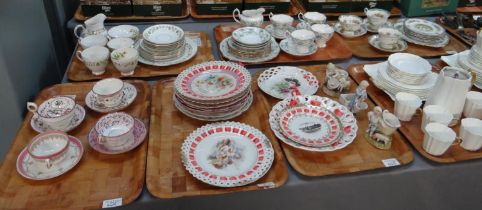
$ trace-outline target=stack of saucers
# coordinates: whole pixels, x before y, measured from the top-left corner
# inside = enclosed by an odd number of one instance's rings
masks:
[[[183,30],[177,26],[165,24],[161,24],[159,25],[155,25],[148,28],[143,32],[143,38],[139,43],[137,47],[140,55],[139,61],[146,64],[158,66],[167,66],[181,63],[190,59],[197,53],[197,45],[193,40],[186,38]]]
[[[244,27],[235,30],[230,37],[223,40],[220,45],[221,52],[224,56],[230,60],[248,63],[256,63],[271,60],[275,58],[279,53],[280,49],[275,39],[271,36],[269,32],[264,29],[256,27]]]
[[[446,46],[449,42],[449,37],[444,29],[439,25],[433,22],[422,19],[413,18],[411,19],[406,19],[405,21],[396,23],[394,27],[398,30],[403,34],[403,38],[408,42],[420,45],[432,47],[442,47]]]
[[[174,103],[177,109],[189,117],[205,121],[217,121],[230,119],[240,115],[249,108],[253,100],[253,96],[251,90],[251,77],[246,68],[236,63],[220,61],[211,61],[195,65],[183,71],[175,80],[175,88],[173,96]]]

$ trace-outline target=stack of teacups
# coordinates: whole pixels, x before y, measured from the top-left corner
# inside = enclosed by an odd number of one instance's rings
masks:
[[[271,35],[276,38],[283,38],[286,36],[286,32],[292,27],[293,20],[294,20],[291,16],[283,14],[279,14],[273,15],[275,14],[271,13],[270,12],[269,17],[271,24],[271,26],[267,26],[266,28],[269,32],[268,27],[269,27]]]
[[[140,42],[139,49],[138,47],[139,53],[142,58],[151,62],[166,62],[171,61],[177,59],[182,56],[185,51],[185,45],[186,43],[184,31],[179,27],[173,25],[163,24],[158,24],[160,25],[155,25],[148,28],[143,32],[143,38]]]
[[[441,106],[437,105],[428,105],[423,108],[423,114],[421,127],[423,131],[427,124],[434,122],[447,126],[449,125],[453,118],[453,115],[445,108]]]
[[[365,9],[364,11],[367,17],[367,22],[366,26],[373,31],[375,31],[377,30],[386,23],[390,15],[390,12],[382,9],[376,8],[374,8],[370,9],[366,8]]]
[[[394,114],[402,121],[410,121],[412,117],[420,106],[421,106],[422,102],[422,100],[417,96],[413,94],[403,92],[398,92],[400,93],[397,93],[395,99]]]
[[[300,13],[298,14],[298,18],[300,22],[297,26],[297,29],[310,29],[311,25],[318,24],[323,24],[325,23],[327,19],[325,15],[321,13],[317,12],[308,12],[304,13]]]
[[[424,133],[426,134],[424,135],[423,148],[426,152],[432,155],[437,156],[444,154],[456,139],[456,133],[450,128],[443,124],[437,123],[430,123],[425,126]]]
[[[460,129],[459,136],[463,142],[459,145],[463,148],[470,151],[475,151],[479,150],[482,146],[482,120],[473,118],[464,118],[461,123],[461,127]]]
[[[249,72],[243,67],[236,63],[219,61],[211,61],[192,66],[180,73],[175,82],[175,88],[173,96],[173,100],[175,105],[179,111],[192,118],[207,121],[215,121],[231,119],[241,114],[249,108],[253,100],[253,96],[251,90],[251,77]]]
[[[64,160],[66,156],[70,142],[69,137],[66,133],[58,131],[49,131],[39,134],[33,138],[27,146],[27,150],[29,155],[33,159],[35,164],[42,168],[46,168],[49,169],[53,166]]]
[[[264,57],[270,53],[272,48],[273,41],[271,36],[269,32],[264,29],[256,27],[243,27],[233,31],[232,36],[228,38],[228,47],[229,53],[233,55],[238,58],[260,58]]]
[[[38,116],[38,119],[44,123],[50,128],[54,130],[66,130],[70,122],[74,116],[74,109],[76,105],[75,100],[70,97],[66,96],[55,96],[45,101],[38,106],[34,103],[30,102],[27,103],[27,107],[29,111]]]
[[[482,93],[480,92],[474,91],[470,91],[469,93],[468,91],[466,98],[463,111],[464,116],[470,118],[475,118],[482,119]]]
[[[127,113],[121,112],[114,112],[106,115],[100,118],[97,122],[95,126],[95,130],[98,134],[97,143],[102,145],[110,150],[119,150],[122,146],[134,141],[134,129],[135,119]]]
[[[334,33],[334,28],[327,24],[313,24],[315,25],[311,25],[311,30],[315,33],[316,37],[316,43],[319,48],[324,48],[326,47],[326,43],[331,39]]]

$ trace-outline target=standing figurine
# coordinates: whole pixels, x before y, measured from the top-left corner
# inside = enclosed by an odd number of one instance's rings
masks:
[[[390,149],[392,142],[392,136],[395,131],[401,126],[399,119],[395,115],[391,113],[387,110],[383,110],[377,105],[372,111],[368,112],[368,117],[369,123],[368,127],[365,132],[365,137],[368,142],[375,147],[379,149],[383,149],[385,150]]]
[[[369,83],[365,80],[363,80],[356,89],[354,94],[352,98],[350,100],[347,106],[350,111],[354,113],[356,113],[358,107],[362,107],[360,105],[363,103],[367,104],[364,102],[367,98],[367,90],[366,90],[369,85]]]
[[[378,106],[376,106],[372,111],[368,112],[368,118],[369,122],[368,127],[366,131],[367,135],[371,137],[373,136],[377,127],[379,120],[381,119],[383,110]]]
[[[336,97],[337,96],[343,93],[347,92],[350,85],[350,82],[348,78],[349,76],[347,72],[345,70],[337,68],[333,63],[329,63],[327,66],[325,77],[323,84],[323,92],[330,96]]]

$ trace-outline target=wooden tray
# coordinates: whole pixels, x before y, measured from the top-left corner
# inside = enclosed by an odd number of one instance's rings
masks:
[[[450,27],[442,23],[441,18],[442,17],[437,17],[436,20],[437,23],[443,27],[447,31],[455,37],[460,40],[464,43],[469,46],[470,46],[474,45],[468,41],[468,40],[464,38],[460,35],[457,32],[457,30]],[[468,31],[476,31],[476,29],[474,28],[466,28],[463,30]]]
[[[413,155],[409,146],[405,143],[401,134],[396,132],[393,137],[392,146],[390,150],[381,150],[374,147],[363,137],[368,124],[367,112],[357,115],[358,125],[358,130],[357,137],[352,144],[343,149],[337,151],[321,153],[301,150],[290,146],[284,143],[281,143],[284,152],[287,159],[293,168],[300,173],[306,176],[320,176],[349,173],[377,169],[385,167],[382,160],[393,158],[397,159],[401,165],[409,164],[413,159]],[[313,73],[317,77],[320,82],[324,81],[326,68],[326,65],[314,65],[312,66],[303,66],[302,68]],[[264,97],[268,100],[271,107],[280,101],[264,93]],[[320,87],[316,95],[326,96]],[[352,80],[351,91],[353,92],[357,85]],[[368,101],[370,111],[374,106],[372,102]],[[256,81],[259,74],[252,80]]]
[[[386,58],[392,53],[381,51],[373,47],[368,43],[368,37],[374,34],[369,32],[362,36],[354,38],[343,38],[343,42],[347,48],[351,50],[354,56],[361,58],[366,58],[370,59],[377,58]],[[449,35],[450,41],[448,45],[442,48],[435,48],[418,45],[407,42],[408,46],[407,50],[403,52],[415,54],[424,57],[437,57],[448,54],[453,51],[460,52],[466,49],[465,45],[457,39]]]
[[[173,90],[173,79],[159,81],[153,88],[151,124],[151,130],[152,134],[149,139],[149,145],[147,163],[147,188],[152,195],[161,198],[172,198],[188,196],[221,194],[235,192],[258,190],[263,189],[257,186],[258,184],[272,182],[276,188],[284,184],[288,180],[287,167],[285,163],[281,149],[274,135],[270,129],[268,123],[269,106],[257,86],[253,86],[254,102],[248,111],[240,116],[231,120],[248,124],[259,129],[270,139],[275,151],[275,159],[270,170],[264,177],[257,181],[246,186],[231,188],[221,188],[208,185],[196,179],[186,171],[181,161],[180,150],[182,144],[184,140],[191,132],[208,123],[189,118],[177,110],[173,104],[172,98]]]
[[[37,133],[30,126],[31,112],[27,115],[9,150],[3,163],[0,167],[0,208],[9,209],[96,209],[102,207],[102,202],[107,199],[122,198],[122,205],[130,203],[136,199],[141,192],[144,184],[145,170],[145,162],[147,151],[147,141],[132,151],[123,154],[113,155],[102,154],[89,147],[87,135],[96,122],[103,114],[94,112],[85,106],[84,99],[86,94],[92,87],[94,83],[68,83],[53,86],[41,91],[35,102],[39,103],[55,95],[76,95],[76,102],[84,106],[86,110],[86,117],[80,126],[68,133],[80,139],[84,148],[84,154],[78,165],[62,176],[48,180],[40,181],[28,180],[19,175],[16,169],[16,161],[19,153]],[[138,93],[135,102],[123,111],[131,114],[142,121],[149,129],[150,90],[147,83],[142,81],[128,81],[136,86]]]
[[[479,7],[458,7],[457,10],[458,13],[462,13],[477,14],[482,14],[482,6],[477,6]]]
[[[279,54],[275,59],[257,64],[283,64],[290,63],[290,64],[302,62],[321,61],[331,61],[347,59],[351,58],[352,54],[351,51],[342,44],[342,38],[338,34],[334,34],[333,38],[327,43],[327,47],[323,49],[319,49],[315,54],[308,56],[299,57],[290,55],[286,53],[281,50]],[[241,27],[239,24],[229,24],[225,25],[219,25],[214,28],[214,33],[217,44],[219,50],[219,45],[223,39],[229,37],[234,30]],[[220,51],[220,57],[224,60],[228,60],[222,56]],[[258,65],[256,64],[244,64],[247,65]]]
[[[399,130],[413,146],[416,150],[426,158],[433,161],[441,163],[449,163],[482,158],[482,150],[475,152],[465,150],[457,144],[452,145],[446,153],[441,156],[433,156],[425,152],[425,151],[422,147],[424,135],[421,129],[422,114],[419,110],[413,117],[410,122],[402,122],[402,126]],[[376,104],[393,112],[394,103],[386,93],[376,87],[369,79],[368,75],[364,72],[363,67],[366,64],[356,64],[350,66],[348,70],[352,78],[358,83],[363,80],[366,80],[370,82],[370,86],[368,88],[368,94],[370,97]],[[443,62],[438,62],[433,67],[433,71],[440,71],[444,64]],[[458,126],[454,126],[454,130],[458,133],[460,122]]]
[[[341,15],[347,15],[345,14],[360,16],[360,17],[364,17],[366,16],[364,12],[351,12],[347,13],[322,13],[329,17],[337,17]],[[393,6],[390,15],[390,17],[397,17],[401,16],[401,10],[397,7]]]
[[[183,6],[182,11],[180,16],[133,16],[135,15],[129,16],[107,16],[106,20],[111,21],[139,21],[160,20],[173,20],[186,18],[190,15],[190,11],[189,0],[185,0],[181,2],[183,2]],[[81,12],[81,7],[80,4],[74,15],[74,19],[78,21],[84,21],[90,17],[88,17],[83,15],[82,10]]]
[[[196,4],[195,0],[186,0],[190,2],[188,6],[190,7],[190,12],[192,17],[198,19],[213,19],[228,18],[232,19],[233,18],[232,14],[221,15],[217,15],[213,14],[214,15],[197,14],[195,6]],[[297,15],[299,12],[303,12],[305,10],[304,9],[300,3],[296,0],[291,0],[291,4],[288,10],[288,15],[293,16]],[[270,14],[265,12],[264,16],[268,16]]]
[[[197,54],[191,59],[183,63],[171,66],[165,67],[160,67],[139,63],[136,69],[134,74],[130,76],[122,76],[118,70],[117,71],[110,60],[109,63],[104,74],[99,76],[93,75],[89,69],[75,56],[73,56],[71,64],[69,65],[67,74],[69,80],[74,81],[82,81],[97,80],[105,78],[116,77],[129,78],[140,78],[161,76],[170,75],[177,75],[185,69],[191,66],[202,62],[214,60],[213,50],[208,34],[204,32],[186,32],[186,35],[192,37],[200,39],[200,45]]]

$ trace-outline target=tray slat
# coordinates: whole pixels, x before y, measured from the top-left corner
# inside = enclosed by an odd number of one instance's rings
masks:
[[[149,140],[149,145],[147,163],[146,181],[149,192],[155,196],[161,198],[172,198],[188,196],[208,195],[257,190],[263,189],[256,185],[261,183],[272,182],[278,187],[284,184],[287,180],[287,168],[280,147],[268,125],[267,126],[269,108],[260,90],[255,86],[253,86],[254,101],[249,110],[238,117],[231,120],[248,124],[260,130],[270,139],[275,151],[275,159],[269,172],[262,178],[256,182],[246,186],[231,188],[221,188],[208,185],[196,179],[186,171],[181,161],[180,152],[181,145],[186,137],[193,131],[199,127],[209,123],[192,119],[186,116],[176,109],[172,101],[173,89],[173,79],[160,80],[153,88],[151,124],[151,134]]]
[[[191,59],[183,63],[171,66],[165,67],[160,67],[143,64],[139,62],[134,74],[130,76],[122,76],[118,70],[117,71],[110,60],[109,63],[104,74],[96,76],[92,74],[90,70],[75,56],[73,56],[72,61],[68,68],[68,79],[72,81],[82,81],[97,80],[105,78],[115,77],[120,78],[141,78],[161,76],[170,75],[176,75],[185,69],[193,65],[207,61],[214,60],[213,49],[207,33],[203,32],[186,32],[187,36],[200,39],[200,45],[197,54]]]
[[[122,198],[122,205],[130,203],[136,199],[141,192],[144,184],[145,168],[145,162],[147,151],[147,140],[134,150],[127,153],[115,155],[107,155],[99,153],[89,146],[87,136],[90,130],[103,114],[96,113],[85,106],[84,99],[86,94],[92,87],[94,83],[69,83],[52,86],[41,91],[35,102],[39,103],[55,95],[76,95],[76,102],[84,106],[86,110],[86,117],[80,126],[68,133],[80,139],[84,148],[84,153],[80,162],[70,171],[59,177],[48,180],[38,181],[27,180],[19,175],[16,170],[16,161],[19,153],[37,133],[30,126],[31,112],[27,115],[8,152],[4,161],[0,167],[0,207],[8,209],[93,209],[101,208],[103,200],[117,198]],[[147,83],[142,81],[128,81],[136,86],[138,93],[136,100],[124,111],[143,121],[145,125],[149,128],[149,113],[151,92]]]
[[[402,122],[402,126],[399,130],[413,146],[418,152],[428,159],[440,163],[449,163],[482,158],[482,149],[476,152],[472,152],[465,150],[457,144],[450,147],[447,152],[440,156],[433,156],[427,153],[422,147],[424,135],[423,131],[421,129],[422,113],[418,110],[410,122]],[[366,64],[357,64],[349,66],[349,72],[352,78],[358,83],[363,80],[366,80],[370,82],[370,86],[368,88],[368,94],[373,101],[378,105],[391,111],[393,111],[394,103],[386,93],[376,87],[369,79],[368,75],[364,72],[363,67]],[[443,62],[437,62],[433,67],[433,71],[440,71],[444,64]],[[457,134],[460,124],[453,127]],[[477,90],[474,87],[473,90]]]
[[[392,158],[396,159],[403,165],[410,163],[413,159],[413,155],[411,150],[408,145],[404,142],[402,135],[397,131],[393,136],[392,148],[388,150],[381,150],[374,147],[363,137],[368,124],[367,112],[362,112],[357,116],[358,124],[358,129],[357,136],[353,143],[343,149],[337,151],[320,153],[301,150],[290,146],[281,142],[282,147],[289,162],[295,170],[304,175],[309,176],[320,176],[350,173],[377,169],[385,167],[382,160]],[[299,67],[313,73],[318,79],[322,83],[325,77],[326,65],[315,65]],[[265,94],[264,95],[273,107],[279,100]],[[373,109],[374,105],[371,101],[366,101],[369,105],[369,110]],[[326,96],[320,88],[316,95]],[[356,86],[352,80],[351,91],[353,92]]]

